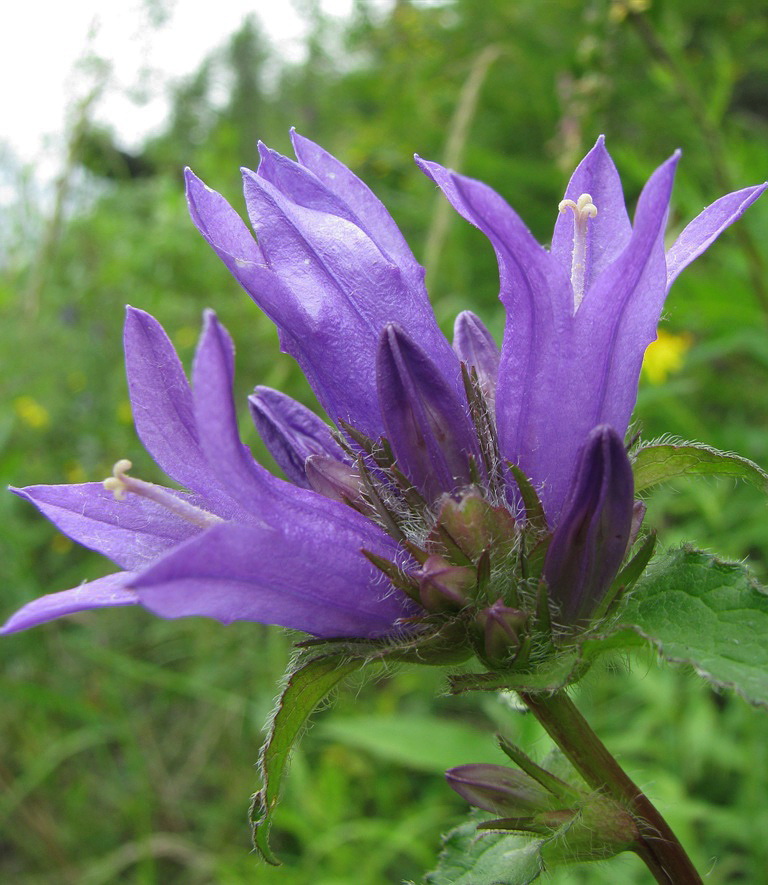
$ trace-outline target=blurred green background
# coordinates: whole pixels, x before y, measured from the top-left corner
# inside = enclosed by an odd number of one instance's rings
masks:
[[[54,207],[42,212],[20,167],[1,170],[21,195],[6,217],[0,276],[1,477],[12,485],[100,480],[118,457],[130,457],[142,478],[161,478],[134,436],[123,373],[120,326],[125,303],[149,310],[165,325],[188,365],[203,309],[212,305],[236,338],[238,402],[258,383],[277,386],[311,405],[311,392],[290,358],[278,354],[275,331],[230,277],[187,218],[180,171],[187,164],[241,208],[238,167],[256,164],[256,139],[287,153],[289,125],[326,146],[361,175],[389,207],[427,271],[435,311],[447,333],[458,310],[471,306],[500,337],[503,321],[495,262],[484,238],[451,213],[411,161],[414,151],[489,182],[510,201],[545,244],[570,170],[602,131],[619,167],[630,206],[650,172],[677,147],[684,148],[670,220],[671,235],[721,193],[763,180],[768,166],[768,13],[761,0],[733,0],[704,9],[698,1],[628,2],[553,0],[406,2],[373,8],[361,0],[344,28],[334,27],[311,2],[302,5],[313,26],[305,62],[289,64],[277,58],[252,19],[176,89],[166,130],[129,153],[95,117],[86,96],[73,100],[68,161]],[[289,655],[290,638],[277,629],[194,620],[163,622],[137,610],[82,614],[0,642],[0,879],[28,883],[282,883],[290,885],[375,885],[418,879],[436,860],[440,833],[459,821],[466,808],[440,777],[449,764],[498,759],[492,733],[501,730],[540,759],[549,748],[536,723],[493,697],[445,698],[441,671],[405,669],[344,689],[334,707],[322,712],[297,752],[273,836],[284,867],[266,868],[250,854],[246,813],[263,726]],[[768,718],[735,697],[714,694],[683,669],[661,668],[649,654],[591,674],[578,691],[580,705],[600,735],[666,814],[710,883],[764,883],[768,866]],[[636,417],[646,439],[668,433],[730,449],[768,466],[768,203],[759,204],[676,284],[666,307],[661,342],[647,360]],[[752,488],[697,480],[661,490],[650,500],[648,521],[669,545],[686,538],[735,558],[748,557],[763,582],[768,575],[766,504]],[[113,570],[109,563],[71,544],[28,506],[7,493],[0,498],[3,618],[29,599]],[[642,865],[629,858],[549,874],[551,883],[644,883],[650,878]],[[264,457],[243,409],[243,436]]]

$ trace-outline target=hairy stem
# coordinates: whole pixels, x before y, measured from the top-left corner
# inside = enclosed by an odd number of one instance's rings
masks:
[[[619,765],[563,690],[551,695],[520,693],[521,698],[590,787],[603,792],[623,804],[635,818],[642,835],[635,850],[645,863],[658,882],[664,885],[701,885],[702,881],[679,841],[661,814]]]

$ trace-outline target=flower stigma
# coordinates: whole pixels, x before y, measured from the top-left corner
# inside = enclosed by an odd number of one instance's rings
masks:
[[[204,529],[223,521],[221,518],[194,505],[184,500],[168,490],[154,484],[130,476],[126,473],[132,468],[132,462],[127,459],[120,459],[113,465],[113,475],[105,479],[102,484],[105,490],[112,492],[116,501],[124,501],[127,493],[129,492],[153,501],[190,523]]]
[[[589,219],[597,215],[598,210],[590,194],[585,193],[580,195],[577,201],[570,199],[565,199],[560,202],[558,207],[559,213],[564,213],[569,209],[573,211],[574,217],[574,230],[571,278],[574,295],[574,314],[578,309],[584,296],[586,262],[587,224]]]

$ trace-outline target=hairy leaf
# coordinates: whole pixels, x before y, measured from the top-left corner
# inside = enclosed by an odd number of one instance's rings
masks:
[[[278,801],[282,778],[286,771],[291,751],[310,715],[343,678],[361,667],[365,658],[350,659],[341,653],[323,655],[309,659],[300,656],[291,670],[271,721],[268,736],[260,753],[259,766],[263,787],[252,797],[251,814],[254,845],[265,861],[275,865],[280,863],[269,846],[269,833],[275,808]]]
[[[768,474],[753,462],[736,454],[719,451],[701,444],[691,443],[664,442],[657,444],[651,444],[639,449],[633,456],[633,469],[636,494],[662,482],[682,476],[695,475],[731,477],[747,481],[768,494]]]
[[[741,564],[724,562],[711,555],[687,548],[669,550],[654,560],[637,583],[621,615],[621,623],[632,626],[622,634],[630,644],[631,633],[650,641],[666,660],[689,664],[704,678],[717,687],[733,689],[752,703],[768,706],[768,594]]]
[[[483,834],[477,832],[476,820],[471,820],[456,828],[446,836],[437,869],[425,877],[425,885],[527,885],[537,879],[543,870],[541,851],[543,840],[516,835],[490,832]]]

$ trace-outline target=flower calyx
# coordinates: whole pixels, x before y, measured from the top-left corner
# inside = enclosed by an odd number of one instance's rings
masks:
[[[545,838],[541,855],[548,864],[601,860],[634,848],[640,839],[640,828],[629,810],[618,802],[598,792],[591,792],[563,780],[530,759],[516,746],[500,738],[501,749],[524,770],[493,764],[469,764],[450,769],[446,774],[448,785],[472,805],[498,816],[478,824],[478,830],[507,831],[530,834]]]

